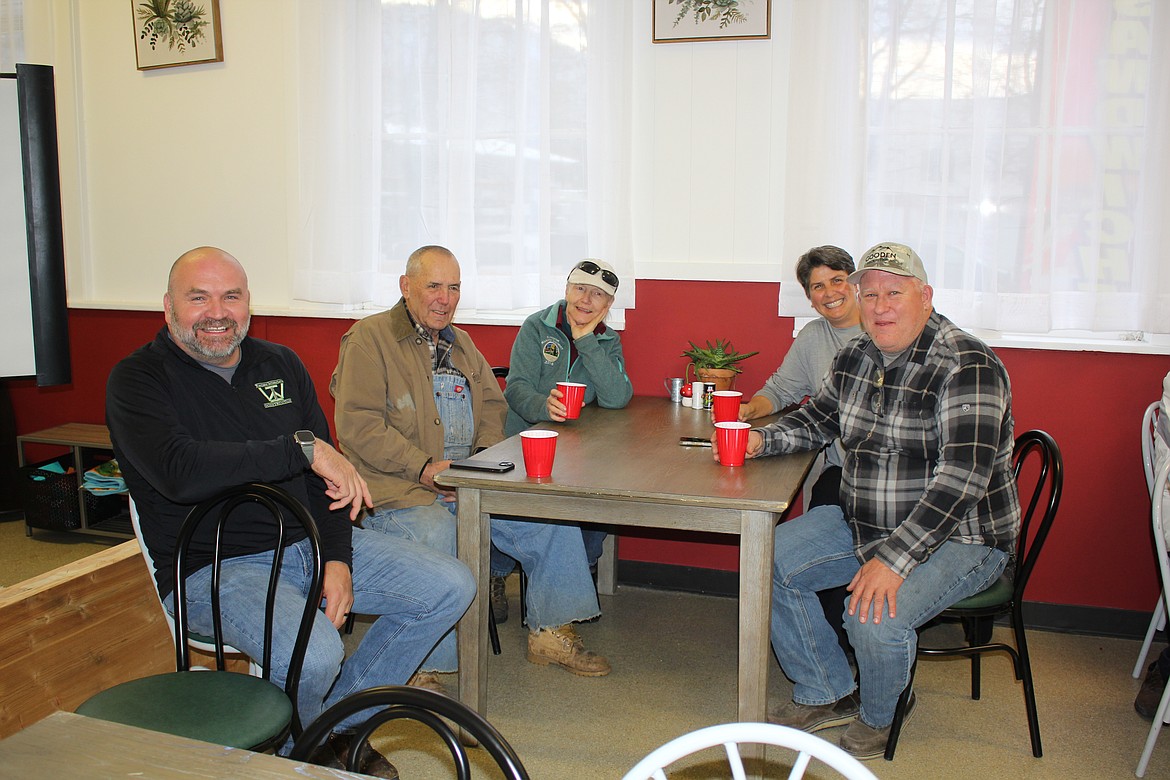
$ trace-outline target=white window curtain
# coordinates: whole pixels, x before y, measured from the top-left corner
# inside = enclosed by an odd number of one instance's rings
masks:
[[[632,282],[628,198],[631,29],[629,4],[560,0],[354,0],[301,4],[299,65],[300,183],[296,202],[294,294],[298,299],[353,308],[390,306],[399,299],[398,280],[410,251],[426,243],[449,246],[461,262],[463,287],[460,315],[536,309],[560,297],[571,265],[584,257],[603,257]],[[633,283],[621,287],[615,309],[633,305]]]
[[[0,0],[0,72],[10,73],[15,71],[15,64],[23,61],[23,0]]]
[[[1170,56],[1162,43],[1170,32],[1170,3],[1129,0],[836,0],[824,3],[797,3],[793,21],[804,31],[792,56],[820,78],[792,84],[791,105],[801,105],[800,120],[813,127],[791,133],[808,162],[796,161],[794,182],[816,180],[815,197],[793,208],[824,210],[814,218],[831,235],[847,236],[859,250],[880,240],[898,240],[917,248],[928,268],[938,309],[963,326],[1003,334],[1091,335],[1137,341],[1170,332],[1170,265],[1165,258],[1170,208]],[[807,316],[808,304],[797,284],[784,283],[780,313]],[[861,43],[856,52],[841,44],[851,29]]]

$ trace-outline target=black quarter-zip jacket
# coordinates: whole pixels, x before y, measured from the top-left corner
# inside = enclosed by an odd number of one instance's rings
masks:
[[[246,336],[241,345],[242,357],[230,383],[186,354],[170,337],[165,325],[151,342],[116,364],[107,382],[106,415],[115,454],[137,508],[144,537],[154,559],[160,594],[166,596],[173,588],[173,550],[182,522],[192,507],[227,488],[249,482],[267,482],[280,486],[302,501],[317,522],[322,538],[324,560],[352,564],[351,526],[346,509],[330,512],[323,479],[313,473],[293,435],[296,430],[312,430],[318,439],[331,443],[326,419],[305,366],[290,348]],[[250,522],[230,522],[225,537],[225,554],[235,557],[274,548],[276,526],[260,506],[246,503],[236,511],[250,514]],[[213,522],[207,521],[196,536],[189,559],[191,572],[211,563],[214,546]],[[305,537],[298,524],[290,524],[284,540],[288,545]]]

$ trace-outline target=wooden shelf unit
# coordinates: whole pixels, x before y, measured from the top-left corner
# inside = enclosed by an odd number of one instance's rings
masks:
[[[85,499],[81,492],[81,482],[86,466],[86,450],[92,450],[113,453],[109,432],[105,424],[68,423],[39,431],[16,436],[19,467],[26,466],[25,444],[43,444],[54,445],[68,448],[72,457],[75,474],[80,527],[66,530],[70,532],[123,539],[134,537],[128,521],[128,494],[126,494],[127,506],[125,522],[118,522],[120,518],[112,518],[102,523],[91,524]],[[26,519],[26,535],[31,536],[33,528]],[[99,527],[109,522],[110,527]]]

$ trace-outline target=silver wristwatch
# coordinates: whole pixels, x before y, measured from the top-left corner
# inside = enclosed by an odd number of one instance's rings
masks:
[[[312,465],[314,456],[314,447],[316,440],[314,433],[308,430],[299,430],[294,433],[294,439],[300,445],[305,456],[309,464]]]

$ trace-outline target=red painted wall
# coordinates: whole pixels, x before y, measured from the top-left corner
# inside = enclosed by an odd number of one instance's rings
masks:
[[[1029,589],[1029,601],[1149,611],[1157,598],[1157,578],[1148,523],[1148,502],[1140,463],[1139,426],[1144,406],[1159,396],[1162,378],[1170,371],[1170,357],[1160,356],[999,349],[1012,378],[1017,431],[1040,427],[1050,432],[1062,447],[1066,469],[1065,493],[1058,519]],[[791,343],[792,320],[776,316],[776,284],[641,280],[637,284],[638,307],[627,312],[627,329],[622,335],[629,371],[637,394],[666,396],[661,379],[682,374],[687,362],[680,354],[687,342],[729,337],[739,350],[762,352],[747,361],[737,387],[751,393],[779,363]],[[103,422],[105,376],[118,359],[152,338],[162,321],[161,313],[74,309],[70,313],[73,384],[40,390],[29,380],[9,381],[18,434],[70,421]],[[327,386],[341,334],[349,327],[349,320],[279,317],[254,317],[252,334],[294,347],[307,364],[329,417],[334,412]],[[670,536],[647,531],[622,537],[621,558],[730,570],[736,569],[737,548],[724,537],[695,534]],[[468,329],[492,364],[506,364],[516,328],[472,325]]]

